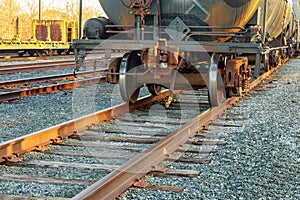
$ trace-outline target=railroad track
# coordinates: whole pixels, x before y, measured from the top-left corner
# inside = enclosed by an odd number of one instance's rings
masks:
[[[192,176],[200,172],[191,171],[169,171],[158,167],[163,160],[173,160],[183,162],[210,163],[208,158],[191,159],[177,156],[173,153],[177,151],[182,152],[206,154],[216,152],[212,149],[192,150],[185,147],[186,142],[195,145],[203,145],[210,146],[227,145],[222,140],[223,136],[217,135],[204,134],[200,130],[207,130],[208,125],[213,126],[219,126],[240,127],[238,125],[214,122],[216,118],[221,118],[226,109],[239,101],[240,97],[230,98],[220,106],[209,110],[207,100],[203,102],[203,94],[181,94],[187,95],[189,100],[194,97],[194,104],[190,105],[184,100],[178,105],[170,108],[170,113],[166,113],[163,109],[152,109],[153,103],[163,101],[169,93],[165,91],[160,97],[149,97],[138,102],[134,108],[125,104],[78,119],[25,136],[1,144],[0,151],[1,157],[6,166],[18,169],[21,174],[5,174],[0,179],[18,183],[23,180],[28,183],[45,183],[49,185],[58,185],[65,183],[72,185],[76,184],[81,187],[73,194],[60,194],[70,198],[79,192],[73,199],[84,199],[95,198],[114,198],[121,194],[125,189],[133,185],[153,189],[179,191],[184,188],[167,186],[159,187],[150,186],[139,180],[145,175],[149,173],[170,174]],[[22,169],[32,168],[36,169],[40,168],[44,171],[60,168],[65,169],[69,167],[76,171],[89,168],[95,170],[108,172],[95,177],[88,176],[87,180],[71,175],[71,177],[51,177],[47,174],[28,176]],[[252,82],[250,87],[254,88],[262,80],[275,70],[274,69]],[[165,125],[156,115],[161,112],[163,117],[168,116]],[[80,163],[75,160],[80,157],[86,158],[87,162]],[[133,114],[126,114],[128,110],[132,110],[136,108],[141,108]],[[44,160],[51,157],[60,157],[59,161]],[[20,155],[29,151],[36,151],[45,153],[33,153]],[[192,112],[198,107],[201,114]],[[11,165],[21,157],[22,161]],[[144,105],[152,105],[148,110]],[[90,184],[92,186],[79,193]],[[49,144],[54,144],[55,146],[45,147]],[[155,113],[152,118],[150,113]],[[98,148],[102,149],[99,154]],[[63,141],[66,137],[70,139]],[[57,196],[52,193],[50,196]],[[107,152],[107,148],[112,150]],[[29,194],[25,192],[25,196]],[[35,196],[39,196],[36,192]]]
[[[17,79],[17,80],[4,81],[0,82],[0,89],[12,90],[16,88],[25,87],[32,87],[32,85],[37,84],[48,83],[48,84],[55,81],[72,80],[76,79],[75,78],[73,73],[69,73],[67,74],[55,75],[38,77],[34,78]],[[81,78],[85,78],[98,76],[99,77],[103,71],[87,71],[85,72],[81,72],[76,74]]]
[[[15,54],[8,54],[6,55],[4,54],[0,56],[0,62],[7,62],[24,61],[42,60],[46,60],[63,59],[71,59],[75,56],[73,55],[63,55],[49,56],[51,57],[45,56],[41,57],[31,56],[24,56],[20,57],[19,55]]]
[[[42,77],[27,79],[8,81],[4,82],[0,82],[0,88],[2,88],[0,94],[0,103],[5,103],[9,101],[15,100],[26,97],[33,96],[41,94],[46,94],[57,91],[61,91],[70,90],[74,89],[78,87],[83,87],[89,85],[99,84],[106,81],[106,77],[100,75],[104,72],[98,71],[100,72],[91,71],[93,72],[84,72],[77,74],[81,79],[76,80],[73,74],[68,74]],[[20,87],[20,85],[27,88],[13,88],[16,87]],[[63,81],[54,83],[55,80]],[[32,87],[33,83],[36,85]],[[35,84],[39,84],[38,86]]]
[[[12,65],[4,65],[0,66],[0,74],[3,75],[16,73],[23,72],[28,72],[45,70],[54,69],[70,68],[75,67],[74,61],[70,60],[71,61],[58,61],[42,63],[27,63]]]
[[[45,70],[62,69],[71,68],[75,68],[76,64],[75,66],[74,60],[71,60],[67,61],[54,61],[42,63],[27,63],[12,65],[0,65],[0,75],[15,74],[15,73],[26,72],[40,71]],[[93,66],[94,69],[96,65],[96,63],[100,62],[101,64],[102,60],[100,59],[86,59],[88,60],[84,63],[87,65]]]
[[[1,103],[22,98],[29,96],[33,96],[39,94],[43,94],[50,93],[55,91],[62,90],[62,91],[72,89],[76,87],[81,87],[90,84],[96,84],[101,83],[105,81],[105,77],[103,77],[103,73],[106,69],[98,68],[93,67],[92,71],[88,69],[80,72],[76,72],[76,78],[73,73],[43,76],[32,78],[20,78],[22,79],[4,81],[0,82],[0,101]],[[23,72],[28,72],[53,69],[60,69],[65,67],[74,69],[74,61],[67,62],[63,61],[56,61],[52,63],[28,63],[19,65],[7,66],[0,66],[0,74]],[[97,62],[101,62],[101,60],[93,59],[89,59],[85,64],[91,66],[95,66]]]

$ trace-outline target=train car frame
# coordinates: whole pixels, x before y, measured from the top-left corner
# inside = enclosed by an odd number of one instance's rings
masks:
[[[5,52],[12,53],[18,53],[20,57],[27,53],[31,56],[37,55],[38,56],[42,56],[43,54],[51,56],[55,52],[58,54],[64,53],[68,53],[72,51],[72,45],[73,39],[77,38],[78,28],[78,22],[69,22],[62,20],[33,20],[31,26],[31,38],[28,40],[21,40],[19,35],[15,35],[13,39],[9,40],[0,39],[0,52],[5,53]]]
[[[273,66],[282,64],[299,46],[299,14],[294,14],[288,30],[292,36],[283,42],[283,37],[273,41],[275,45],[271,46],[266,44],[268,37],[266,29],[267,8],[267,0],[265,0],[262,8],[258,9],[247,24],[247,28],[239,26],[187,26],[183,20],[177,17],[166,27],[160,27],[158,9],[157,11],[159,1],[132,1],[128,7],[133,19],[133,26],[106,24],[106,34],[118,34],[108,39],[74,40],[73,46],[78,69],[84,62],[87,52],[96,49],[105,51],[105,65],[108,69],[107,74],[107,81],[114,84],[119,83],[122,99],[133,104],[136,100],[141,86],[146,85],[152,95],[157,95],[163,87],[171,89],[183,89],[208,87],[211,106],[217,106],[227,96],[239,96],[248,90],[249,81],[253,78],[252,70],[255,78],[259,76],[261,72],[270,70]],[[197,56],[201,57],[204,52],[210,55],[196,63],[190,63],[191,58]],[[128,52],[123,57],[113,58],[112,53],[119,50]],[[208,41],[193,38],[203,38],[213,36],[222,39],[218,41]],[[191,72],[197,69],[197,73]],[[149,6],[144,4],[150,2]],[[263,19],[260,18],[262,12]]]

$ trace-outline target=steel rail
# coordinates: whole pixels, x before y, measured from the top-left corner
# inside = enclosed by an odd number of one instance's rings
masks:
[[[161,95],[156,97],[150,96],[140,99],[133,105],[129,105],[124,103],[120,105],[101,111],[76,119],[36,132],[23,136],[17,138],[0,144],[0,162],[9,161],[13,160],[19,157],[21,154],[38,149],[41,147],[60,141],[64,138],[73,135],[78,132],[82,131],[86,129],[91,125],[100,123],[109,120],[113,119],[118,116],[123,114],[137,107],[141,107],[149,104],[156,101],[160,101],[164,99],[169,95],[169,91],[164,91]]]
[[[239,100],[243,98],[243,97],[231,97],[218,106],[210,109],[202,113],[192,120],[145,151],[132,159],[125,164],[102,179],[96,182],[91,186],[71,199],[76,200],[80,200],[115,199],[127,189],[149,172],[156,166],[168,157],[191,138],[197,134],[197,133],[223,113],[227,109],[238,103]],[[252,89],[256,87],[266,78],[280,68],[278,67],[263,74],[257,79],[250,83],[250,88]]]
[[[0,65],[0,74],[6,74],[22,72],[31,72],[34,70],[38,71],[39,70],[59,69],[64,68],[68,68],[75,67],[76,65],[73,59],[69,61],[55,61],[40,63],[28,63],[9,65]],[[102,61],[103,58],[102,57],[100,58],[91,58],[84,60],[87,62]]]
[[[22,63],[21,65],[5,66],[0,67],[0,74],[6,74],[22,72],[30,72],[40,70],[59,69],[64,68],[68,68],[75,67],[74,60],[72,64],[72,62],[67,62],[51,63],[34,63],[23,65]]]
[[[71,73],[67,74],[55,75],[49,76],[45,76],[33,78],[29,78],[23,79],[14,80],[4,81],[0,82],[0,88],[7,89],[5,88],[10,88],[20,86],[26,86],[34,83],[38,83],[47,81],[52,80],[50,81],[58,80],[62,80],[73,79],[75,78],[73,73]],[[80,72],[75,75],[82,77],[87,77],[92,75],[95,76],[95,75],[98,76],[102,75],[104,72],[105,71],[89,71],[85,72]]]
[[[77,81],[73,81],[65,83],[57,84],[53,84],[45,86],[40,87],[36,87],[28,89],[21,90],[0,94],[0,103],[6,103],[6,102],[26,97],[30,96],[34,96],[40,94],[45,94],[50,93],[56,91],[69,90],[87,85],[98,84],[102,83],[106,81],[106,77],[101,77],[91,78],[83,80]]]
[[[66,61],[65,60],[63,61],[54,61],[44,62],[40,63],[42,62],[36,63],[38,62],[32,63],[22,63],[6,65],[0,65],[0,69],[3,70],[1,69],[6,69],[10,68],[11,69],[15,68],[19,68],[35,66],[44,65],[48,65],[52,66],[54,64],[70,64],[74,65],[74,60],[70,60]]]

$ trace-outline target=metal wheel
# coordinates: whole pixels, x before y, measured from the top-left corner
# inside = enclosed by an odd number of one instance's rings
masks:
[[[42,51],[36,51],[36,53],[38,57],[42,57],[44,52]]]
[[[217,63],[216,65],[213,60],[214,55],[213,54],[211,61],[211,63],[209,71],[208,93],[209,97],[209,102],[211,107],[214,107],[219,105],[225,100],[226,96],[225,90],[221,76],[218,73]]]
[[[270,65],[269,54],[264,54],[263,57],[263,61],[264,67],[266,72],[270,70]]]
[[[45,54],[48,56],[53,56],[53,50],[49,49],[50,50],[45,50]]]
[[[150,93],[151,94],[154,96],[158,96],[161,92],[162,88],[162,86],[155,84],[148,84],[146,85],[148,89],[148,90]]]
[[[28,53],[31,57],[33,57],[35,53],[35,51],[33,50],[29,50]]]
[[[18,51],[18,55],[21,57],[24,57],[22,56],[26,53],[23,51],[19,52]]]
[[[120,75],[119,84],[121,96],[123,100],[132,104],[136,102],[138,98],[139,94],[140,86],[137,85],[135,79],[135,75],[138,71],[138,68],[142,63],[137,51],[133,51],[125,54],[122,59],[120,65]]]

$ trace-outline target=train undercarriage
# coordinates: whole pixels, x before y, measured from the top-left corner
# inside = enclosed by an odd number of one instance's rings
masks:
[[[222,43],[208,42],[182,41],[180,42],[168,41],[164,39],[143,41],[137,41],[116,39],[118,40],[92,41],[87,41],[78,43],[74,43],[75,50],[81,49],[76,51],[78,67],[82,64],[88,50],[105,50],[105,64],[108,69],[106,73],[107,81],[112,84],[119,84],[120,91],[122,99],[127,102],[133,103],[137,100],[140,88],[146,85],[151,95],[158,95],[163,88],[170,88],[170,97],[166,104],[167,107],[172,99],[172,90],[196,90],[201,88],[208,87],[209,95],[209,99],[211,106],[218,106],[226,97],[233,96],[239,96],[248,90],[249,82],[251,79],[259,76],[261,72],[270,70],[271,68],[281,64],[288,58],[287,49],[283,47],[270,49],[261,47],[261,44],[249,43],[230,43],[226,42]],[[122,57],[112,57],[112,52],[121,50],[126,52]]]
[[[217,106],[229,96],[240,96],[249,89],[249,82],[254,78],[258,77],[261,73],[285,62],[293,53],[294,45],[299,43],[294,41],[282,43],[274,46],[266,45],[265,40],[265,36],[257,35],[258,31],[258,26],[254,26],[247,30],[242,27],[213,27],[205,26],[205,31],[192,31],[192,29],[200,30],[204,27],[189,27],[177,16],[165,29],[157,28],[157,15],[147,15],[146,10],[133,8],[133,12],[135,23],[132,29],[111,29],[118,27],[114,25],[105,25],[108,29],[106,33],[115,35],[107,39],[79,40],[74,41],[73,46],[77,64],[79,68],[82,64],[88,51],[92,51],[105,50],[105,65],[108,69],[106,73],[107,81],[112,84],[119,84],[121,96],[123,100],[130,103],[134,103],[137,99],[139,95],[139,91],[142,86],[146,86],[152,95],[158,95],[163,88],[170,89],[170,97],[166,103],[166,107],[170,105],[174,90],[195,90],[206,87],[208,88],[210,106]],[[201,39],[212,35],[222,39],[222,41],[203,40]],[[122,56],[116,57],[112,57],[112,53],[116,51],[121,52],[125,52]],[[216,32],[207,32],[206,29],[220,29]],[[144,25],[149,23],[145,22],[146,19],[153,23],[149,26]]]

